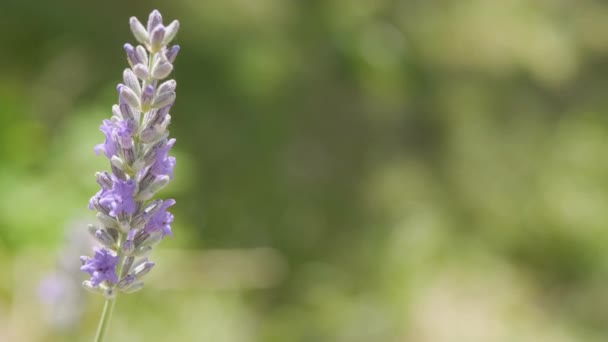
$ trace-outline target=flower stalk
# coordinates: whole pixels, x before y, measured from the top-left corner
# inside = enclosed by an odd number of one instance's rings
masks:
[[[105,336],[108,329],[109,323],[111,319],[114,308],[116,302],[116,298],[111,299],[106,299],[98,327],[95,338],[94,342],[102,342]]]
[[[106,140],[94,148],[96,154],[104,154],[108,159],[111,172],[97,172],[96,179],[101,188],[89,201],[89,209],[97,211],[98,224],[89,226],[88,230],[100,245],[94,248],[94,257],[83,256],[81,270],[90,274],[91,279],[83,282],[83,286],[90,291],[102,294],[106,299],[95,342],[103,341],[118,293],[133,293],[143,288],[143,278],[155,264],[146,258],[152,249],[167,235],[172,236],[171,225],[174,216],[166,210],[176,202],[172,199],[154,199],[155,194],[172,180],[175,158],[168,155],[176,140],[169,138],[168,126],[171,119],[169,112],[174,102],[176,85],[175,80],[161,81],[173,71],[173,62],[179,50],[178,45],[168,46],[179,30],[179,23],[176,19],[167,26],[163,25],[161,14],[155,9],[149,16],[146,28],[136,17],[130,18],[129,24],[135,37],[140,44],[135,47],[127,43],[124,47],[130,68],[123,70],[123,82],[117,86],[118,104],[113,105],[111,119],[103,121],[100,129]]]

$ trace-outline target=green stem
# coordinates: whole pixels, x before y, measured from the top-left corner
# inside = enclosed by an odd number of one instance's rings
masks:
[[[110,299],[106,299],[94,342],[102,342],[108,328],[109,324],[113,311],[115,305],[117,293]],[[122,242],[124,238],[120,232],[117,244],[117,253],[119,258],[116,269],[116,273],[119,279],[122,277],[122,270],[124,262],[125,257],[122,252]],[[112,289],[113,292],[117,289]]]
[[[111,299],[107,299],[105,303],[100,321],[98,327],[96,335],[94,342],[103,342],[104,338],[107,331],[114,307],[115,306],[116,298]]]

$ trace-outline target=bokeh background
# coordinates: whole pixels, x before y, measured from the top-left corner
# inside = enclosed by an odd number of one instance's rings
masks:
[[[157,264],[143,292],[119,297],[109,336],[111,341],[317,342],[411,342],[607,341],[608,331],[608,6],[604,1],[582,0],[573,1],[283,0],[61,1],[1,0],[0,15],[0,341],[91,341],[104,300],[73,287],[86,277],[78,272],[48,285],[48,279],[78,267],[77,255],[88,244],[82,233],[95,216],[86,208],[89,197],[97,191],[93,172],[109,167],[91,149],[104,138],[97,128],[116,100],[115,87],[127,65],[121,45],[134,41],[127,25],[131,14],[144,20],[152,9],[159,8],[166,19],[182,21],[177,43],[183,48],[174,66],[179,96],[172,112],[177,162],[175,181],[161,195],[176,198],[174,238],[165,240],[152,255]],[[61,299],[48,301],[38,295],[50,285]]]

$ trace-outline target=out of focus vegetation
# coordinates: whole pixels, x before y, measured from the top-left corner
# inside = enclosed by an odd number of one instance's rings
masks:
[[[174,75],[178,83],[178,98],[173,111],[172,133],[176,138],[176,180],[162,195],[176,197],[174,238],[166,240],[153,255],[158,264],[145,290],[119,299],[110,335],[113,341],[269,341],[387,342],[604,341],[608,338],[608,19],[608,5],[601,1],[496,1],[290,0],[60,1],[2,0],[0,6],[0,341],[81,341],[92,337],[103,299],[88,294],[82,320],[69,329],[45,323],[36,295],[37,282],[52,268],[70,222],[94,220],[85,204],[97,189],[93,173],[108,166],[91,151],[103,138],[97,128],[116,100],[114,88],[127,64],[121,46],[132,39],[127,22],[131,14],[143,18],[156,7],[169,19],[179,18],[183,26],[176,42],[182,46]]]

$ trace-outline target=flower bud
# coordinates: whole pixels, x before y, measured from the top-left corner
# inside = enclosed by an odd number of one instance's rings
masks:
[[[119,87],[120,99],[126,103],[133,108],[138,109],[140,108],[140,103],[139,98],[135,93],[135,92],[128,87],[124,86],[125,85],[120,85]]]
[[[178,45],[174,45],[172,46],[166,50],[165,55],[165,56],[170,63],[174,62],[178,53],[180,49],[180,46]]]
[[[139,20],[135,17],[131,17],[129,21],[131,30],[134,36],[140,43],[144,44],[148,42],[149,38],[148,32],[146,30]]]
[[[116,120],[120,120],[122,117],[122,112],[121,114],[119,105],[115,104],[112,107],[112,118],[117,118],[116,119]],[[115,119],[111,119],[113,120]]]
[[[154,181],[141,188],[139,192],[136,196],[136,199],[139,200],[144,201],[152,198],[155,193],[165,187],[170,181],[170,176],[161,176],[155,177]]]
[[[119,233],[118,229],[110,227],[105,227],[105,229],[115,241],[118,241],[119,235]]]
[[[166,142],[162,141],[159,141],[149,147],[145,153],[143,158],[146,164],[148,164],[152,163],[154,159],[158,149],[164,146]]]
[[[159,85],[156,94],[157,92],[157,96],[158,96],[164,93],[170,92],[174,92],[176,88],[176,81],[172,79],[164,82]]]
[[[115,246],[116,242],[110,234],[104,230],[98,229],[95,233],[94,235],[95,239],[103,245],[109,248],[113,248]]]
[[[165,130],[154,127],[163,122],[173,103],[169,103],[169,104],[160,108],[148,112],[144,118],[143,126],[144,130],[147,128],[152,128],[159,132],[163,132]]]
[[[165,38],[165,28],[161,25],[159,25],[152,31],[150,41],[150,50],[153,54],[154,53],[158,52],[162,46],[164,38]]]
[[[127,165],[132,165],[135,160],[135,153],[132,147],[124,148],[121,150],[121,154],[124,160]]]
[[[130,44],[126,43],[123,47],[127,56],[127,60],[130,66],[132,67],[138,63],[141,63],[137,55],[134,47]]]
[[[108,208],[100,204],[98,198],[96,198],[92,200],[91,203],[96,210],[100,213],[107,215],[109,215],[109,211]]]
[[[138,121],[138,117],[136,117],[136,113],[139,113],[134,111],[128,104],[123,101],[119,101],[121,102],[118,107],[119,107],[120,113],[124,121],[125,120],[133,120],[136,122]]]
[[[143,287],[143,282],[135,282],[120,290],[123,292],[126,293],[133,293],[138,291],[142,289]]]
[[[149,217],[154,214],[157,210],[161,208],[162,200],[157,199],[149,202],[145,207],[141,209],[137,215],[132,218],[131,223],[134,228],[143,228],[143,226],[146,222],[147,217]],[[136,236],[135,241],[139,238]],[[137,240],[136,243],[137,245]]]
[[[123,170],[123,169],[118,167],[111,163],[110,168],[111,166],[112,173],[118,178],[122,180],[126,180],[126,175]]]
[[[96,231],[100,228],[92,224],[88,224],[87,227],[87,231],[88,231],[90,235],[94,237]]]
[[[126,257],[124,262],[123,265],[120,277],[125,277],[130,271],[132,266],[135,259],[135,257],[131,256],[127,256],[129,257]]]
[[[110,161],[112,165],[121,170],[124,171],[125,164],[123,160],[119,157],[115,155],[112,157]]]
[[[171,115],[167,114],[162,121],[158,126],[160,127],[156,129],[158,129],[162,131],[165,131],[169,125],[171,121]]]
[[[142,132],[140,136],[141,141],[147,144],[153,144],[164,139],[168,136],[169,133],[165,131],[159,131],[153,128],[147,128],[142,131]]]
[[[153,108],[159,108],[164,107],[174,102],[176,96],[175,92],[164,92],[159,94],[155,97],[153,102],[151,106]]]
[[[137,77],[132,70],[128,68],[124,70],[123,75],[123,80],[126,86],[133,90],[136,95],[140,97],[141,91],[141,86],[137,78]]]
[[[167,61],[165,61],[161,59],[154,66],[152,72],[152,77],[156,79],[163,79],[167,77],[171,72],[173,68],[172,64]]]
[[[139,246],[151,235],[143,230],[140,230],[135,236],[133,241],[135,245],[139,247]]]
[[[135,48],[135,52],[140,63],[144,65],[148,65],[149,60],[148,59],[148,55],[145,48],[141,45],[139,45]]]
[[[133,252],[135,248],[134,241],[135,236],[137,232],[135,229],[132,229],[128,232],[126,240],[123,243],[122,247],[124,252],[128,255],[132,253]]]
[[[175,20],[166,26],[166,30],[163,42],[163,45],[166,45],[172,41],[176,35],[179,29],[179,20]]]
[[[157,10],[153,10],[150,14],[148,19],[147,26],[147,31],[149,32],[153,32],[153,31],[158,25],[162,25],[162,17],[161,13]]]
[[[144,258],[141,262],[136,265],[134,265],[132,273],[135,278],[139,280],[140,279],[144,276],[149,273],[150,270],[154,267],[155,263],[150,261],[145,260]]]
[[[97,219],[105,226],[107,227],[118,228],[118,222],[112,217],[107,214],[105,214],[101,212],[100,212],[96,214]]]
[[[148,68],[143,64],[139,63],[141,64],[136,64],[133,68],[134,73],[139,79],[143,80],[147,80],[149,76]]]
[[[128,220],[128,215],[127,215],[123,213],[118,217],[118,227],[121,231],[123,233],[128,233],[131,228],[130,224]]]
[[[132,285],[135,280],[136,280],[134,276],[132,275],[127,275],[121,279],[116,285],[120,291],[121,289],[127,288]]]
[[[96,176],[97,183],[104,187],[108,189],[112,188],[112,183],[113,185],[110,175],[106,172],[96,172],[95,176]]]

